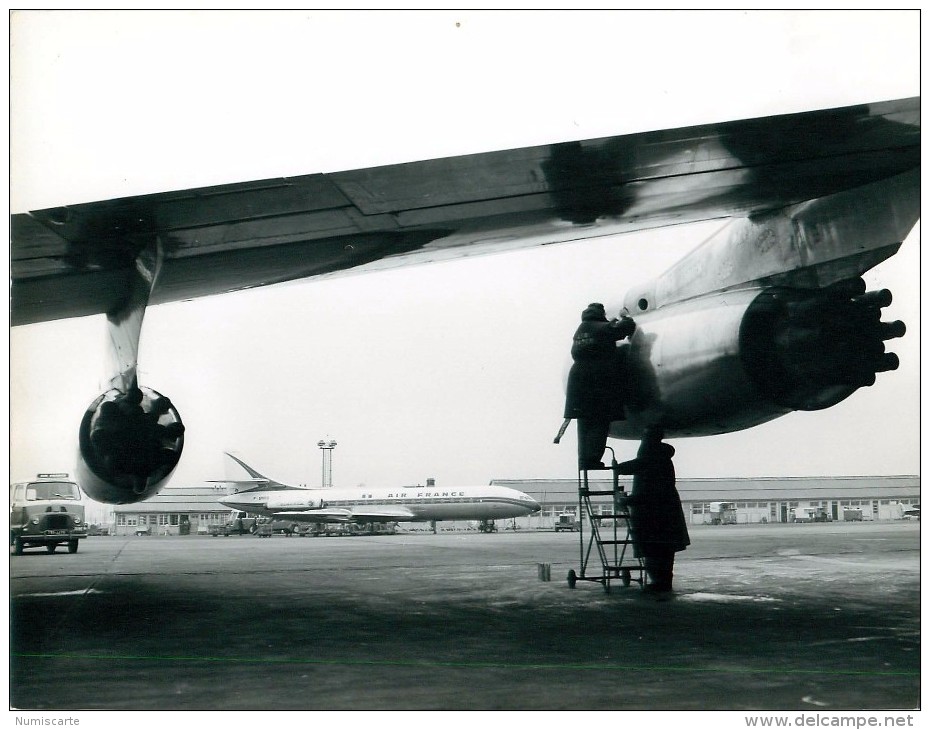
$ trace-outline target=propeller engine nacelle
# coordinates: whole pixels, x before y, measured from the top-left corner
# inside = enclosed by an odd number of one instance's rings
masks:
[[[905,334],[903,322],[881,323],[881,309],[892,302],[889,290],[867,292],[860,278],[822,290],[770,287],[730,291],[668,305],[636,317],[637,328],[630,343],[620,347],[628,379],[627,420],[612,423],[611,436],[638,439],[647,427],[662,427],[667,437],[714,435],[748,428],[796,410],[819,410],[839,403],[858,389],[875,383],[876,373],[898,368],[898,356],[885,352],[885,341]]]
[[[133,387],[127,392],[112,388],[94,400],[86,411],[79,428],[79,456],[77,470],[79,484],[93,500],[110,504],[128,504],[144,500],[156,494],[168,479],[180,460],[184,439],[184,428],[180,416],[168,398],[151,389]]]

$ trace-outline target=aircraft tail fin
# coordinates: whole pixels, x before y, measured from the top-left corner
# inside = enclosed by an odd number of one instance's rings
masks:
[[[280,490],[299,489],[299,487],[295,487],[277,482],[267,477],[256,470],[237,457],[227,452],[223,452],[246,471],[251,478],[246,480],[222,480],[228,484],[237,484],[248,485],[245,489],[236,490],[240,493],[252,491]]]
[[[240,459],[228,452],[224,452],[226,456],[227,456],[238,464],[254,479],[267,480],[267,477],[251,467]]]

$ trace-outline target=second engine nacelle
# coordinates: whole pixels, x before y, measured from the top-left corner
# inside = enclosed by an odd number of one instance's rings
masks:
[[[892,301],[888,290],[865,293],[865,285],[859,278],[821,291],[773,287],[726,292],[665,306],[636,318],[637,328],[629,344],[621,346],[621,363],[627,375],[627,420],[612,423],[611,436],[638,440],[646,428],[661,427],[668,438],[719,434],[749,428],[795,410],[817,410],[835,405],[860,387],[874,384],[876,372],[898,368],[897,356],[885,352],[884,341],[905,334],[902,322],[881,323],[881,309]]]
[[[130,388],[128,394],[113,388],[93,401],[82,418],[79,431],[79,455],[77,473],[80,486],[94,500],[110,504],[128,504],[144,500],[156,494],[168,479],[180,460],[184,439],[184,428],[179,414],[168,399],[150,388]]]

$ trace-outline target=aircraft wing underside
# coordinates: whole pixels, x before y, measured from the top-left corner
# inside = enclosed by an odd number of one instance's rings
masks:
[[[165,259],[150,303],[173,301],[304,278],[376,270],[722,217],[759,213],[888,178],[919,167],[920,143],[919,97],[856,106],[370,168],[147,195],[15,214],[11,221],[12,325],[115,311],[126,298],[136,255],[157,240]]]
[[[384,507],[382,508],[351,508],[347,509],[327,508],[305,511],[279,512],[275,514],[274,519],[288,521],[314,523],[347,522],[382,522],[405,521],[414,519],[415,515],[411,511],[401,507]]]

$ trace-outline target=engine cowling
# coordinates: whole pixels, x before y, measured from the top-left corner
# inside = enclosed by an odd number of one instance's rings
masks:
[[[885,353],[885,341],[905,334],[903,322],[882,323],[880,310],[892,301],[888,290],[867,292],[861,278],[820,290],[771,287],[725,292],[662,307],[636,318],[637,328],[630,342],[621,348],[627,379],[627,420],[614,422],[610,430],[613,437],[638,439],[647,427],[662,427],[667,437],[714,435],[749,428],[795,410],[819,410],[839,403],[861,387],[874,384],[877,372],[896,369],[899,361],[893,353]]]
[[[311,510],[320,509],[325,506],[322,499],[313,497],[302,496],[301,497],[270,499],[265,506],[266,509],[274,511],[299,510]]]
[[[131,388],[127,393],[114,388],[97,397],[86,410],[79,427],[79,453],[77,473],[80,486],[94,500],[110,504],[127,504],[144,500],[156,494],[167,481],[180,460],[184,441],[184,427],[178,412],[168,398],[149,388]]]

